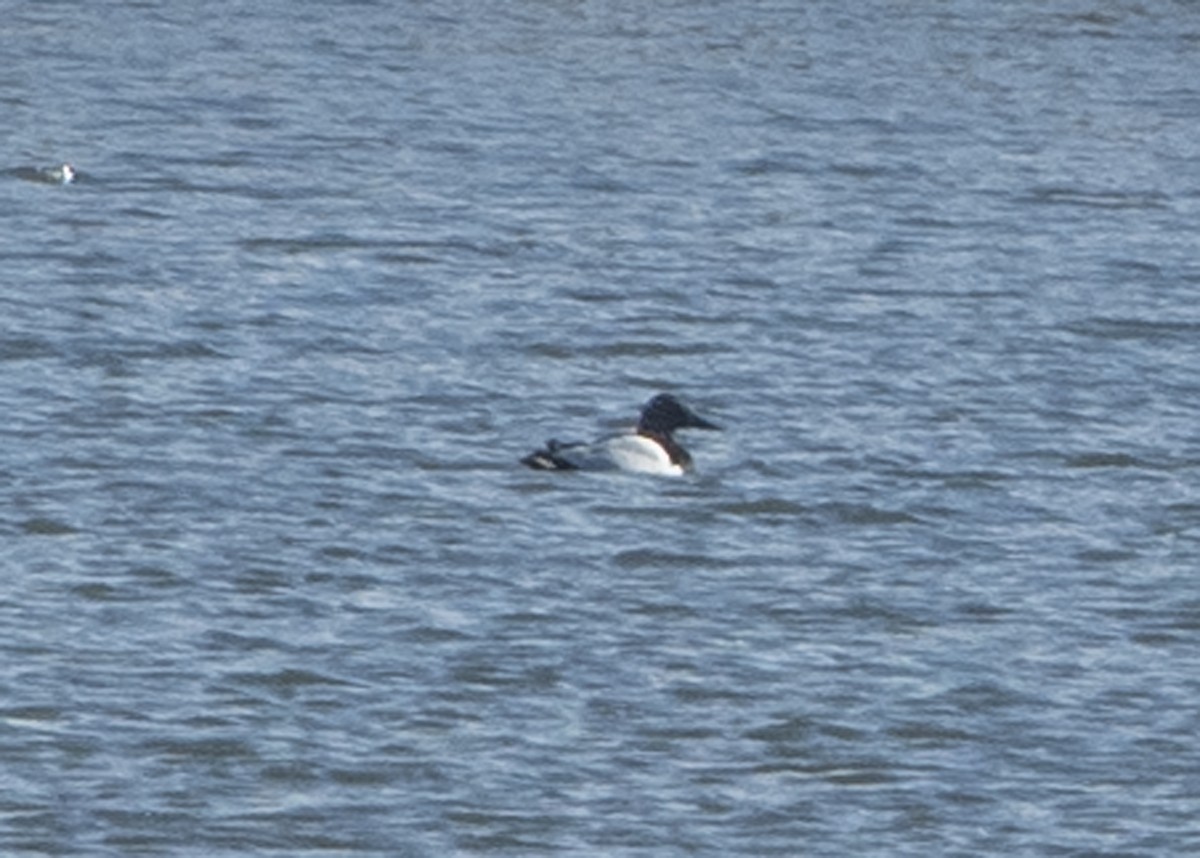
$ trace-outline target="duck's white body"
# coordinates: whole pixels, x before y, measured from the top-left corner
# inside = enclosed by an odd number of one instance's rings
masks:
[[[548,442],[545,452],[551,454],[542,460],[526,463],[536,468],[554,470],[623,471],[637,473],[677,476],[686,472],[682,463],[673,462],[668,452],[657,440],[641,435],[629,434],[613,436],[591,443],[562,443],[554,441]]]

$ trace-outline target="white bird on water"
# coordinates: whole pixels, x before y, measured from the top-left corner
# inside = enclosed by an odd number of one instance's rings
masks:
[[[39,172],[41,179],[49,183],[60,184],[69,184],[75,181],[77,173],[73,165],[65,162],[59,166],[42,168]]]
[[[24,166],[6,171],[10,176],[31,182],[49,184],[65,185],[74,183],[80,175],[72,164],[65,162],[55,166],[38,167]]]

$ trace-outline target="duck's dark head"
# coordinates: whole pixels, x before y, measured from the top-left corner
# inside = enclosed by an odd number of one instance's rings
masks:
[[[672,395],[663,393],[654,397],[642,409],[638,430],[641,434],[650,434],[669,435],[676,430],[690,428],[719,431],[720,427],[700,417]]]

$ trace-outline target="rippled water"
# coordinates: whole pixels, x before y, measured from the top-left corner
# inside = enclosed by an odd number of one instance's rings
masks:
[[[2,509],[0,516],[0,851],[7,855],[1174,855],[1200,852],[1200,498],[1199,255],[1200,14],[1188,3],[595,3],[125,3],[18,4],[0,29],[4,156],[0,186]],[[681,480],[526,472],[515,460],[548,436],[581,437],[628,422],[655,391],[675,390],[727,431],[688,436],[699,472]],[[69,187],[31,182],[31,169],[69,160],[83,176]]]

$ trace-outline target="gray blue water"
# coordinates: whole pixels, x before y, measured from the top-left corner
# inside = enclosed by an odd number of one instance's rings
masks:
[[[633,0],[388,2],[83,1],[4,4],[0,21],[0,433],[0,854],[15,856],[595,856],[1159,856],[1200,854],[1200,10],[1193,2],[637,2]],[[682,479],[528,472],[516,460],[550,436],[584,437],[628,423],[658,390],[675,391],[726,431],[687,436],[698,472]],[[82,175],[66,187],[30,181],[33,169],[70,161]]]

